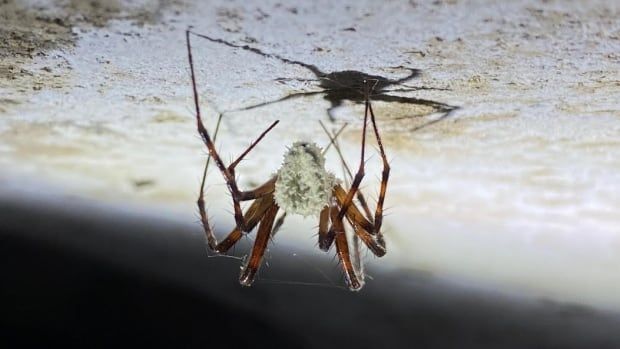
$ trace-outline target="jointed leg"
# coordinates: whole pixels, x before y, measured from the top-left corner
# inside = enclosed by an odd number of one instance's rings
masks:
[[[250,286],[254,280],[262,261],[263,256],[268,244],[272,231],[273,224],[279,208],[274,202],[267,210],[264,216],[260,222],[259,228],[253,248],[247,264],[242,271],[239,280],[243,286]]]
[[[350,180],[354,179],[352,173],[341,151],[337,141],[337,137],[342,130],[347,124],[343,125],[343,127],[337,132],[333,134],[327,130],[326,126],[320,121],[319,122],[324,131],[330,139],[329,145],[333,144],[342,163],[347,175]],[[372,221],[372,215],[369,208],[366,200],[362,192],[358,190],[356,196],[359,203],[362,207],[366,215],[366,218],[370,221]]]
[[[211,229],[206,212],[204,202],[204,191],[206,180],[207,173],[211,158],[212,157],[208,156],[205,165],[203,172],[199,194],[199,197],[197,201],[201,218],[201,222],[205,231],[207,238],[208,245],[211,250],[216,250],[217,240]],[[213,140],[215,143],[218,133],[222,118],[222,114],[219,114],[215,129]]]
[[[207,159],[203,172],[201,183],[199,198],[203,198],[204,196],[204,190],[208,168],[210,164],[211,157],[209,156],[208,155]],[[218,115],[218,119],[216,125],[213,140],[214,144],[216,142],[217,136],[219,132],[219,128],[221,123],[222,118],[222,114],[221,113]]]
[[[349,191],[345,195],[345,191],[339,186],[334,187],[334,193],[340,204],[340,210],[336,219],[332,219],[332,224],[341,224],[345,215],[354,228],[356,233],[373,252],[376,256],[381,256],[385,254],[385,244],[380,231],[383,217],[383,207],[389,176],[390,169],[380,136],[378,130],[373,110],[369,100],[369,92],[367,88],[365,92],[366,97],[364,123],[362,139],[362,145],[360,166]],[[354,196],[358,189],[364,174],[364,152],[367,121],[369,112],[370,112],[372,125],[379,148],[383,163],[383,167],[381,187],[374,219],[372,223],[364,217],[362,213],[356,208],[352,201]]]
[[[353,180],[350,188],[346,196],[345,200],[341,204],[340,212],[338,213],[337,220],[341,222],[345,215],[348,209],[352,204],[353,198],[358,190],[365,173],[364,168],[365,157],[364,156],[365,152],[366,132],[369,108],[369,104],[368,94],[369,94],[367,81],[364,81],[365,89],[365,94],[366,98],[365,107],[364,120],[362,134],[361,155],[360,164],[357,172]]]
[[[266,195],[255,200],[252,204],[246,211],[244,217],[249,231],[251,231],[260,221],[269,207],[273,204],[273,195]],[[239,241],[244,234],[237,226],[227,235],[228,236],[213,248],[212,249],[218,253],[225,253],[234,245]]]
[[[351,255],[348,244],[342,221],[336,221],[331,223],[334,226],[336,250],[344,271],[347,284],[350,290],[355,291],[361,289],[364,283],[362,274],[359,278],[354,265],[351,260]]]
[[[356,235],[360,238],[373,254],[379,257],[385,255],[386,251],[385,243],[380,232],[375,231],[373,223],[366,219],[364,215],[360,211],[355,204],[351,204],[348,209],[346,215],[347,220],[353,228]],[[339,185],[334,188],[334,195],[341,206],[346,199],[346,191]]]
[[[216,250],[217,252],[217,247],[218,243],[214,233],[213,232],[210,224],[208,218],[205,207],[202,190],[201,188],[200,198],[197,201],[197,205],[198,205],[201,218],[201,223],[205,232],[207,240],[208,247],[212,250]]]
[[[385,242],[381,234],[373,235],[361,227],[361,225],[357,222],[348,217],[347,218],[348,221],[353,228],[356,235],[358,237],[362,240],[367,247],[375,256],[380,257],[384,256],[387,251],[386,250]]]
[[[267,130],[263,132],[255,142],[234,162],[228,167],[225,166],[216,149],[213,141],[203,124],[201,116],[192,54],[190,40],[190,31],[186,30],[186,38],[192,85],[196,114],[196,118],[198,131],[207,147],[210,155],[223,175],[230,190],[233,199],[235,220],[238,227],[242,232],[247,230],[246,224],[241,210],[240,201],[256,199],[259,195],[254,191],[239,191],[234,174],[234,168],[250,150],[254,148],[259,141],[279,122],[274,122]],[[203,214],[204,210],[204,201],[201,195],[198,201],[198,205],[201,212],[201,219],[208,236],[210,245],[215,242],[208,221],[206,214]]]
[[[335,234],[333,229],[331,229],[329,225],[331,217],[334,217],[337,212],[337,207],[327,206],[320,212],[319,221],[319,225],[318,240],[319,248],[324,251],[328,251],[332,244],[334,240]]]
[[[383,164],[382,178],[379,196],[377,202],[377,206],[375,211],[374,224],[374,231],[378,238],[382,239],[382,235],[380,231],[382,223],[383,215],[383,206],[387,188],[390,170],[389,162],[388,162],[381,139],[376,122],[375,116],[371,105],[369,102],[369,109],[371,117],[371,121],[375,135],[378,145]]]

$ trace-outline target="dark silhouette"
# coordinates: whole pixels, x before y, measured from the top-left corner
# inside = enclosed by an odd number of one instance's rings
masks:
[[[421,70],[404,67],[394,67],[410,71],[407,76],[397,79],[390,79],[377,75],[373,75],[358,71],[350,70],[327,73],[312,64],[286,58],[276,54],[266,53],[257,48],[246,45],[238,45],[222,39],[216,39],[203,34],[192,32],[192,34],[212,42],[249,51],[267,58],[273,58],[287,64],[296,65],[306,68],[314,74],[321,90],[317,91],[296,92],[275,100],[261,103],[226,112],[243,111],[253,109],[293,98],[320,94],[324,94],[324,99],[330,102],[331,106],[327,109],[327,113],[331,121],[335,120],[333,110],[341,105],[344,100],[348,100],[360,103],[364,101],[364,81],[374,82],[373,92],[370,96],[371,100],[428,106],[433,108],[433,113],[445,113],[442,117],[431,122],[434,123],[446,117],[458,107],[434,101],[410,97],[392,95],[387,92],[406,92],[420,90],[443,90],[438,88],[405,86],[404,83],[419,76]],[[308,81],[304,79],[279,78],[279,81],[293,80]],[[404,86],[405,88],[390,90],[390,86]]]

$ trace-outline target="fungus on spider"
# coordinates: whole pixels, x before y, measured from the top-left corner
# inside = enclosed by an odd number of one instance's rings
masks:
[[[273,224],[280,208],[286,213],[300,214],[304,216],[315,215],[319,216],[319,247],[326,252],[335,243],[337,255],[343,268],[346,282],[350,290],[357,291],[364,286],[364,276],[361,268],[353,263],[345,229],[344,219],[346,218],[354,233],[375,255],[381,257],[386,253],[385,243],[381,231],[383,208],[390,170],[369,98],[370,93],[368,83],[364,81],[365,112],[362,132],[360,165],[349,189],[345,190],[333,174],[326,171],[324,155],[315,143],[297,142],[293,144],[285,155],[283,165],[274,176],[254,190],[240,191],[235,178],[235,168],[240,162],[279,121],[272,123],[237,159],[227,166],[223,162],[216,149],[212,138],[202,123],[190,41],[191,30],[186,30],[186,38],[198,132],[209,151],[209,155],[213,160],[225,179],[232,196],[236,226],[222,242],[218,242],[209,223],[204,203],[205,170],[198,200],[198,205],[209,248],[218,253],[224,253],[240,240],[243,235],[251,232],[258,225],[257,235],[248,261],[242,268],[239,280],[242,285],[250,286],[254,280],[259,268],[270,237],[279,227],[284,216]],[[359,187],[364,176],[364,157],[367,127],[369,114],[383,164],[381,185],[374,218]],[[241,201],[253,201],[244,214],[240,205]],[[355,196],[364,213],[352,202]],[[335,138],[330,135],[331,143],[335,143]]]
[[[336,184],[336,177],[325,170],[325,160],[320,148],[315,143],[295,142],[285,155],[283,163],[276,175],[277,179],[275,185],[274,197],[276,204],[286,212],[299,214],[305,217],[319,213],[322,208],[329,205],[332,189]]]

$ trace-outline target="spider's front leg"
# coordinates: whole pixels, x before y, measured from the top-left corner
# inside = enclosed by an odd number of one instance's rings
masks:
[[[195,108],[195,114],[198,132],[208,149],[209,155],[213,160],[225,179],[233,199],[234,213],[236,224],[239,231],[237,234],[251,230],[251,224],[247,224],[246,219],[242,212],[240,202],[245,201],[254,200],[268,194],[273,191],[275,178],[269,181],[257,189],[249,191],[240,191],[235,178],[235,168],[240,162],[278,122],[277,120],[261,134],[237,159],[228,166],[225,166],[215,147],[214,141],[205,127],[202,120],[194,66],[190,38],[191,30],[186,30],[186,41],[191,77],[192,89]],[[205,167],[199,198],[197,203],[200,211],[201,220],[207,236],[208,243],[211,249],[218,251],[218,243],[208,221],[208,217],[205,209],[204,196],[204,189],[206,174],[207,172]],[[235,232],[230,234],[231,239],[235,241]]]
[[[279,119],[273,123],[235,160],[228,167],[224,167],[223,163],[216,150],[213,142],[206,142],[208,134],[200,121],[198,129],[209,149],[209,153],[213,157],[215,162],[222,173],[233,198],[234,214],[237,227],[243,232],[248,232],[249,230],[244,219],[241,208],[240,202],[245,201],[254,200],[273,191],[276,179],[275,177],[270,180],[256,189],[247,191],[240,191],[235,178],[235,168],[243,159],[260,141],[272,129],[279,123]]]
[[[351,186],[343,199],[342,194],[338,195],[341,207],[339,217],[341,220],[346,214],[352,224],[362,225],[368,233],[375,236],[378,243],[384,246],[384,241],[381,233],[381,229],[383,217],[383,206],[386,194],[390,171],[390,168],[376,122],[376,118],[370,102],[368,89],[365,92],[365,110],[363,131],[362,138],[362,145],[360,166]],[[368,115],[370,115],[371,122],[376,140],[378,144],[383,165],[381,185],[373,222],[366,223],[367,220],[360,214],[356,214],[354,205],[352,201],[353,197],[359,189],[359,186],[364,175],[364,153]],[[360,237],[364,240],[363,236]]]
[[[381,184],[374,220],[374,234],[376,234],[377,238],[383,241],[383,238],[381,232],[381,228],[383,217],[383,206],[386,194],[390,171],[389,163],[387,159],[379,132],[376,123],[376,119],[371,105],[368,99],[367,101],[371,117],[371,121],[376,139],[378,144],[383,165]]]
[[[339,200],[336,192],[339,187],[344,194],[344,190],[338,185],[333,189],[332,198],[332,204],[321,212],[319,226],[319,247],[326,252],[335,241],[337,255],[343,268],[347,285],[351,291],[358,291],[364,286],[364,274],[356,269],[351,259],[351,255],[343,221],[344,217],[353,206],[355,205],[351,202],[364,175],[363,165],[364,151],[362,145],[362,159],[360,168],[354,178],[352,188],[345,196],[344,200]],[[326,215],[329,215],[331,219],[331,225],[330,229],[326,231]],[[365,116],[364,132],[366,127],[366,121],[367,117]],[[365,136],[362,137],[363,146],[365,142]],[[357,234],[358,229],[354,226]]]
[[[361,156],[359,168],[353,179],[350,189],[346,191],[339,185],[334,188],[334,196],[339,205],[338,213],[332,215],[332,227],[327,235],[328,237],[333,230],[338,255],[342,263],[349,287],[354,291],[363,285],[363,274],[359,280],[351,260],[343,222],[345,216],[350,222],[356,233],[375,255],[382,257],[385,253],[385,243],[380,231],[383,217],[383,207],[389,176],[390,168],[376,124],[375,117],[369,99],[369,91],[365,90],[365,110],[361,149]],[[367,124],[369,113],[383,162],[381,187],[374,218],[372,222],[364,216],[354,204],[353,199],[357,192],[364,176],[364,156]]]

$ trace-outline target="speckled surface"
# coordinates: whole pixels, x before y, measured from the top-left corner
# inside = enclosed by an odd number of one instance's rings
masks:
[[[31,195],[52,191],[169,216],[180,221],[196,220],[194,203],[205,153],[195,130],[183,31],[191,24],[195,31],[318,67],[323,72],[355,70],[396,79],[408,73],[399,66],[419,69],[422,75],[406,83],[417,91],[389,93],[458,106],[459,110],[433,124],[441,116],[422,106],[376,101],[375,106],[393,169],[387,200],[390,209],[384,223],[390,251],[384,259],[367,258],[376,268],[417,269],[468,284],[531,296],[620,309],[620,214],[620,55],[620,6],[614,1],[527,1],[510,2],[475,1],[326,2],[263,2],[259,4],[239,2],[115,2],[111,8],[91,8],[76,2],[8,2],[0,6],[0,15],[26,14],[43,40],[31,40],[18,22],[2,21],[0,34],[16,39],[1,47],[0,82],[0,178],[3,190]],[[276,99],[301,91],[318,91],[316,76],[307,69],[240,49],[195,38],[194,48],[204,112],[212,126],[216,110],[229,110]],[[224,158],[234,157],[273,119],[282,121],[239,169],[244,187],[261,182],[278,168],[286,146],[301,138],[327,144],[317,120],[327,121],[328,102],[319,94],[226,115],[219,138]],[[343,151],[353,166],[357,161],[362,106],[345,103],[335,114],[334,129],[347,121],[351,124],[341,137]],[[277,239],[276,249],[313,249],[314,221],[293,217]],[[233,224],[226,211],[231,209],[218,173],[210,172],[210,211],[220,226]],[[365,189],[372,197],[378,184],[379,158],[374,154],[369,162]],[[340,166],[334,153],[327,163],[337,174]]]

